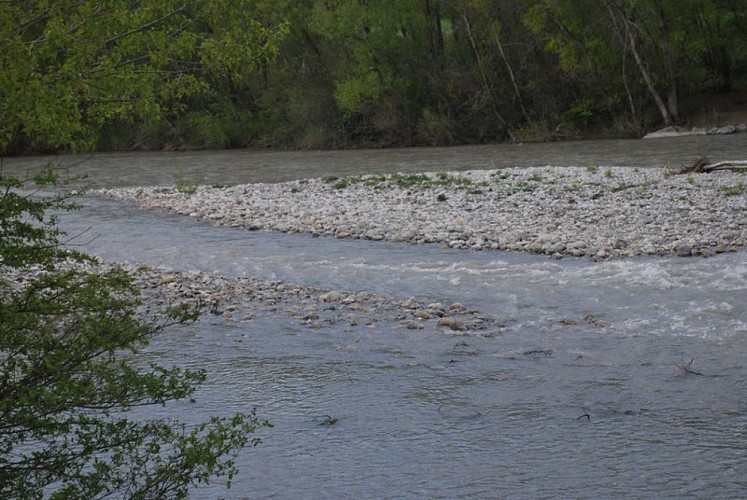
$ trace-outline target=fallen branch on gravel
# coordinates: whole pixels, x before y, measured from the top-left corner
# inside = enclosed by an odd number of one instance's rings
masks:
[[[692,165],[676,172],[677,174],[710,172],[715,170],[747,168],[747,160],[730,160],[713,163],[710,163],[708,159],[704,157],[701,157],[696,159]]]

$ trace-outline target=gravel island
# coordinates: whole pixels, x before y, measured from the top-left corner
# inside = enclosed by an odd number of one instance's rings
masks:
[[[199,186],[183,182],[176,186],[103,189],[93,193],[134,202],[147,209],[162,209],[227,226],[261,230],[420,244],[433,243],[456,249],[522,251],[562,257],[569,256],[603,259],[648,255],[706,256],[735,250],[747,244],[747,176],[741,171],[719,171],[678,175],[667,169],[590,166],[586,167],[545,167],[382,175],[304,180],[281,183],[226,186]]]

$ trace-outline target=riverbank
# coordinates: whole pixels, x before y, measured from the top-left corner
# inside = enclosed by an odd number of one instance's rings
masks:
[[[353,177],[303,180],[271,184],[248,184],[224,187],[186,185],[96,190],[94,194],[132,201],[147,209],[163,209],[222,225],[271,231],[421,244],[433,243],[464,250],[504,250],[601,259],[647,255],[708,256],[737,249],[747,244],[747,179],[742,172],[723,171],[676,176],[668,169],[593,167],[546,167]]]
[[[479,311],[470,309],[459,303],[426,303],[414,298],[400,300],[364,291],[343,291],[304,286],[279,280],[265,280],[253,277],[232,277],[196,271],[179,271],[141,265],[123,265],[146,298],[148,304],[159,306],[171,306],[183,304],[204,306],[209,313],[231,321],[249,322],[258,314],[284,314],[301,324],[316,329],[338,324],[351,328],[359,327],[372,327],[381,322],[391,322],[404,329],[417,330],[430,326],[447,332],[486,332],[503,326],[503,319],[482,316]]]
[[[60,267],[101,275],[116,268],[124,270],[131,278],[149,313],[166,313],[170,308],[184,306],[201,308],[203,313],[230,322],[249,323],[259,315],[284,315],[297,323],[314,330],[337,325],[352,331],[358,328],[373,328],[383,322],[396,328],[410,330],[429,330],[446,334],[492,336],[504,326],[505,320],[494,316],[487,316],[460,303],[425,302],[412,297],[403,300],[365,291],[344,291],[305,286],[278,280],[268,280],[251,277],[234,277],[196,271],[182,271],[139,264],[117,263],[95,260],[84,263],[72,261],[64,263]],[[10,268],[2,268],[0,276],[15,287],[23,286],[31,280],[41,277],[46,271],[40,268],[19,272]],[[560,324],[578,324],[578,319],[558,318]]]

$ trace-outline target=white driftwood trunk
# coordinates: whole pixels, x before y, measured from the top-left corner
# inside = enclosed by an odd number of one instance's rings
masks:
[[[681,174],[688,173],[710,172],[715,170],[747,168],[747,160],[729,160],[711,163],[705,158],[699,158],[694,162],[692,166],[683,169],[677,172]]]

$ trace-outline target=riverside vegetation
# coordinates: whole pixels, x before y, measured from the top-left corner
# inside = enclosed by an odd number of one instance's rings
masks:
[[[197,319],[199,303],[150,312],[131,276],[120,267],[100,267],[87,255],[64,248],[65,236],[58,228],[56,214],[75,208],[56,175],[48,170],[32,179],[5,176],[0,161],[0,497],[5,498],[185,498],[194,486],[222,478],[229,486],[236,472],[234,457],[245,446],[258,443],[252,432],[267,424],[250,412],[186,423],[160,418],[137,417],[135,408],[188,400],[206,377],[203,371],[143,364],[136,354],[164,329]],[[153,119],[158,122],[188,111],[188,105],[212,94],[205,77],[253,68],[276,52],[276,42],[284,27],[266,27],[254,19],[247,1],[128,2],[63,2],[44,0],[37,2],[0,2],[0,155],[20,152],[90,150],[99,146],[106,131]],[[221,25],[209,37],[210,23]]]
[[[56,185],[57,176],[48,172],[35,178],[35,184],[0,174],[0,334],[0,494],[5,498],[98,498],[116,496],[127,498],[184,498],[193,486],[225,476],[229,485],[236,471],[233,460],[238,450],[259,440],[250,438],[257,427],[269,424],[248,413],[187,424],[161,418],[133,418],[128,409],[189,399],[205,378],[204,370],[161,367],[154,363],[141,367],[133,356],[167,327],[195,320],[201,304],[194,302],[171,307],[166,303],[154,314],[148,313],[138,288],[125,270],[116,266],[101,266],[87,255],[63,248],[63,236],[50,212],[75,209],[67,195],[40,196],[27,190],[32,186]]]
[[[45,0],[31,3],[0,2],[0,82],[4,105],[0,109],[0,155],[77,150],[218,148],[257,147],[328,148],[371,146],[440,145],[506,141],[527,141],[600,136],[637,136],[666,125],[702,126],[747,121],[733,114],[747,104],[747,10],[740,1],[692,0],[570,0],[452,1],[434,0],[376,1],[158,0],[145,4],[116,0],[105,5],[89,0],[66,4]]]

